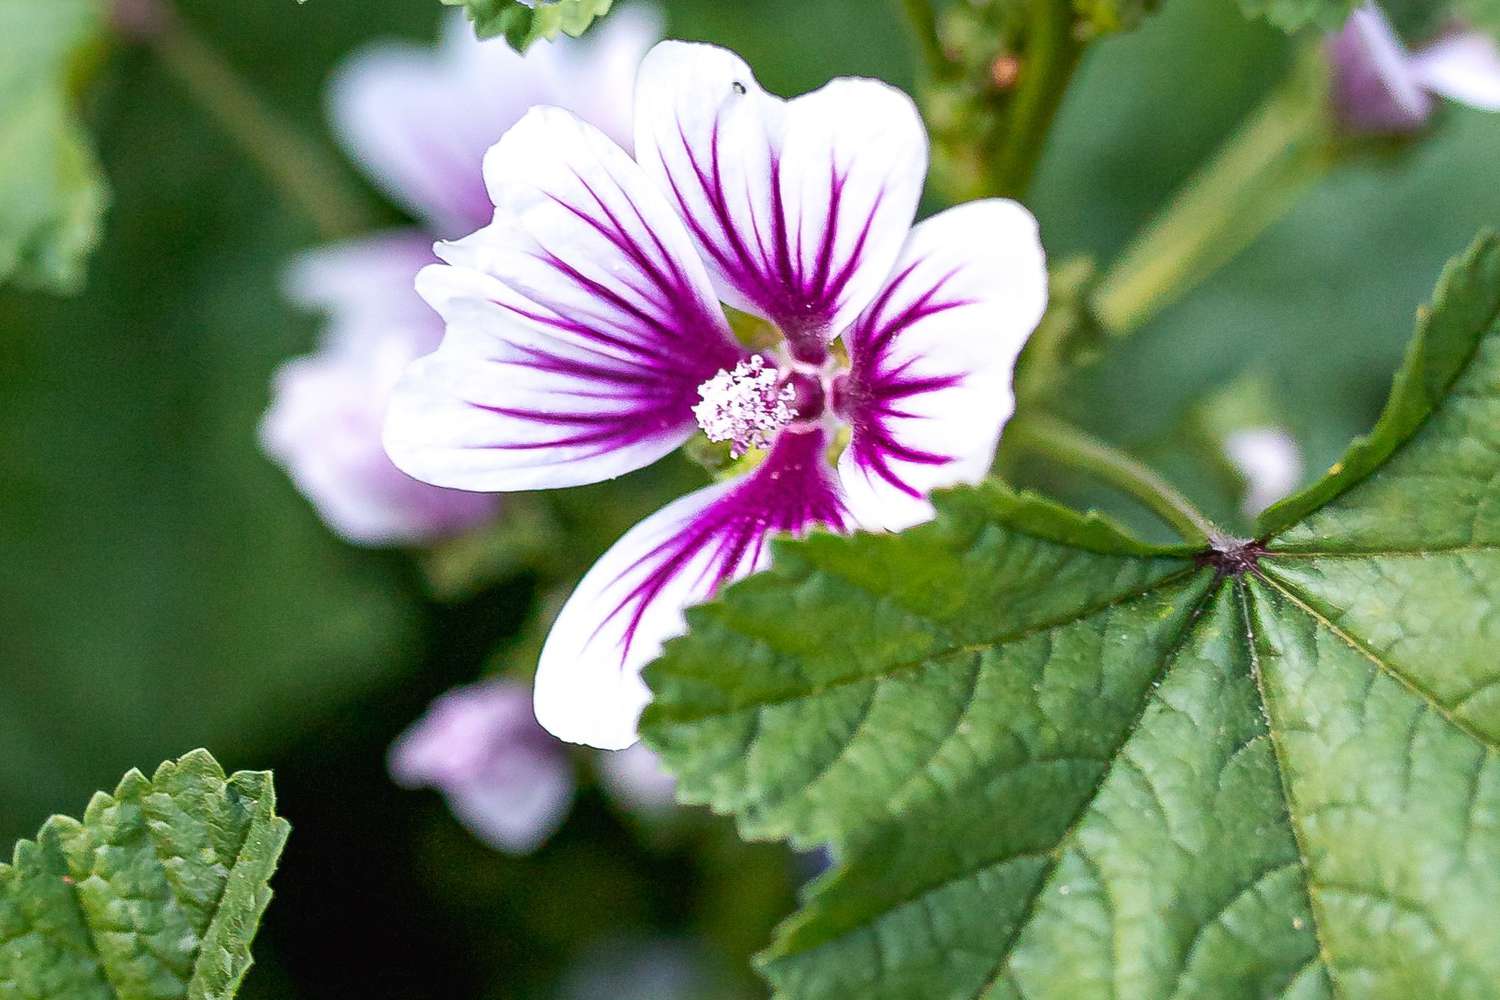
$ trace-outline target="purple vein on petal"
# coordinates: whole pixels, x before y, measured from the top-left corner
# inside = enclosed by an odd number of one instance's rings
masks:
[[[580,204],[548,192],[548,199],[605,241],[629,271],[595,277],[560,253],[540,244],[528,255],[573,291],[563,301],[524,290],[520,301],[492,299],[492,303],[544,332],[541,342],[509,343],[506,356],[491,358],[501,386],[517,368],[548,377],[530,395],[545,394],[542,403],[469,403],[479,410],[553,430],[536,440],[495,440],[477,447],[533,451],[556,448],[584,449],[586,454],[558,458],[594,457],[691,426],[697,387],[722,369],[733,368],[743,353],[730,339],[722,319],[714,314],[684,267],[646,220],[646,215],[622,187],[613,187],[608,197],[575,171],[573,176],[587,196]],[[626,226],[632,213],[645,237]]]
[[[622,616],[629,616],[620,658],[623,664],[646,611],[671,583],[686,572],[694,572],[690,586],[698,601],[709,599],[725,584],[765,564],[767,541],[773,532],[800,536],[816,525],[845,532],[850,522],[826,460],[827,434],[823,430],[782,433],[764,462],[739,485],[712,502],[674,533],[622,572],[620,580],[640,575],[595,633]],[[703,554],[709,557],[694,568]]]
[[[797,213],[794,230],[789,224],[783,163],[779,151],[771,150],[768,161],[769,232],[765,231],[747,178],[746,202],[750,205],[750,218],[738,223],[731,210],[723,176],[720,120],[716,119],[710,132],[706,164],[689,139],[685,126],[678,121],[677,138],[712,217],[710,221],[698,218],[684,188],[690,182],[667,169],[667,184],[688,226],[728,282],[793,337],[816,333],[823,336],[865,254],[874,223],[886,196],[885,188],[879,190],[844,261],[837,258],[837,247],[849,173],[831,159],[828,168],[828,203],[820,220]],[[815,254],[809,262],[805,253],[808,226],[822,223]]]
[[[893,364],[890,353],[900,335],[927,319],[974,304],[973,300],[943,297],[943,289],[958,275],[958,268],[947,272],[893,316],[885,318],[893,300],[911,282],[920,262],[913,262],[896,274],[876,301],[856,323],[847,338],[853,364],[848,385],[843,394],[843,412],[855,430],[849,448],[856,464],[909,496],[920,498],[921,492],[900,476],[892,462],[935,467],[953,462],[956,457],[903,444],[893,423],[902,420],[921,419],[920,415],[899,405],[915,397],[955,387],[963,382],[965,373],[918,375],[909,373],[917,358]]]

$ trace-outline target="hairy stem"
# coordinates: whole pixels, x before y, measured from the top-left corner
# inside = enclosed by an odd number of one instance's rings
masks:
[[[127,31],[156,54],[161,63],[261,171],[286,201],[308,216],[324,239],[347,237],[370,227],[371,220],[366,201],[349,184],[343,167],[293,127],[279,118],[211,45],[194,33],[170,7],[155,0],[131,0],[124,4],[133,20],[117,19]]]
[[[1006,429],[1006,441],[1038,455],[1089,474],[1133,497],[1171,526],[1187,543],[1217,547],[1223,545],[1230,537],[1211,521],[1185,496],[1153,470],[1125,453],[1069,423],[1048,415],[1030,414],[1013,420]]]
[[[1327,173],[1337,158],[1326,100],[1326,72],[1315,48],[1297,63],[1287,80],[1280,84],[1120,256],[1101,279],[1093,296],[1092,309],[1101,326],[1112,336],[1129,335],[1224,266],[1289,211],[1306,191]]]

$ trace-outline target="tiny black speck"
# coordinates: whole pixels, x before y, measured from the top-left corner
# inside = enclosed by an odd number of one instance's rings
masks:
[[[748,90],[747,86],[743,83],[739,81],[733,81],[732,87],[736,94],[743,95],[747,94]]]

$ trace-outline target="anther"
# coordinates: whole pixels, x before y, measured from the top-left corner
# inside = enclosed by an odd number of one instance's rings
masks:
[[[736,458],[748,451],[768,447],[777,430],[796,419],[799,389],[789,382],[783,382],[775,369],[767,367],[763,358],[756,355],[736,365],[733,371],[721,371],[697,388],[701,401],[693,409],[694,416],[710,441],[731,441],[731,455]]]

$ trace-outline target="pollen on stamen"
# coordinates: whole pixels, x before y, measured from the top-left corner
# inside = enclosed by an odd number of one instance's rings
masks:
[[[796,392],[791,385],[782,385],[776,369],[767,367],[762,356],[756,355],[737,364],[733,371],[721,371],[697,388],[701,401],[692,408],[697,421],[710,441],[731,441],[731,455],[736,458],[751,450],[768,447],[777,430],[794,420]]]

